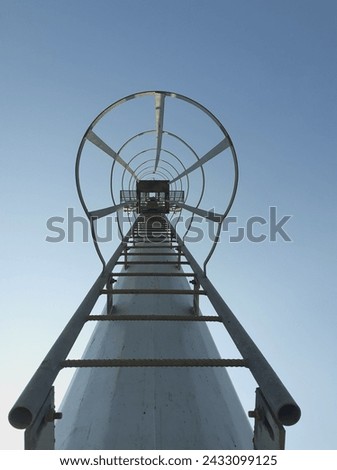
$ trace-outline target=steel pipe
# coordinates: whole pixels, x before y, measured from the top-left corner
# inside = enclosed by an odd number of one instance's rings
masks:
[[[126,170],[130,172],[130,174],[136,178],[138,177],[135,173],[123,159],[110,147],[98,136],[91,130],[88,130],[88,131],[85,136],[86,139],[96,146],[101,150],[123,166]]]
[[[176,205],[181,208],[184,209],[188,210],[188,211],[201,216],[202,217],[211,220],[215,222],[221,222],[223,215],[221,214],[215,213],[195,207],[190,206],[180,202],[176,202]]]
[[[91,219],[97,219],[101,218],[118,211],[128,204],[126,203],[121,203],[116,205],[101,209],[93,211],[90,211],[89,214]]]
[[[92,359],[66,360],[62,362],[62,367],[66,368],[79,367],[247,367],[247,361],[240,359],[210,359],[204,358],[206,359]]]
[[[174,229],[171,224],[171,229],[174,231],[177,241],[181,246],[182,251],[184,254],[201,285],[207,293],[208,298],[220,318],[243,358],[248,361],[250,371],[254,377],[270,407],[279,420],[284,425],[293,425],[300,419],[301,413],[300,408],[290,394],[266,359],[215,288],[208,278],[205,276],[203,271]]]
[[[191,314],[192,315],[155,315],[157,314],[149,315],[139,315],[135,314],[127,315],[110,314],[108,315],[90,315],[87,317],[87,321],[185,321],[190,322],[188,321],[196,322],[194,321],[203,322],[221,322],[220,316],[202,316],[204,315],[199,316]]]
[[[14,428],[23,429],[30,425],[34,420],[46,398],[54,381],[62,367],[61,363],[65,360],[74,343],[87,320],[87,316],[92,310],[102,290],[108,279],[109,275],[116,264],[125,247],[125,242],[122,242],[108,262],[105,268],[97,279],[72,317],[46,356],[26,387],[9,413],[9,421]]]

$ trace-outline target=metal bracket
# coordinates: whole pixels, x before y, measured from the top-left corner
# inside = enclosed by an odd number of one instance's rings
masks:
[[[114,276],[111,274],[110,274],[106,285],[108,293],[107,296],[107,315],[108,315],[112,314],[113,308],[113,284],[118,281],[112,277]]]
[[[256,401],[255,410],[248,413],[250,417],[255,418],[254,429],[254,434],[253,441],[255,450],[283,450],[285,447],[285,430],[280,422],[272,412],[263,395],[260,388],[256,388]]]
[[[193,280],[189,282],[194,286],[193,292],[194,290],[193,303],[193,312],[196,316],[200,315],[199,299],[200,289],[200,284],[198,278],[195,276]]]
[[[177,266],[176,266],[179,271],[181,267],[181,254],[182,256],[181,247],[179,246],[174,249],[177,251],[178,258],[177,261]]]
[[[40,410],[32,424],[27,427],[24,437],[25,443],[25,450],[54,450],[55,438],[54,429],[55,431],[54,419],[62,419],[62,413],[55,413],[54,402],[54,387],[51,387],[48,395]]]
[[[172,248],[173,244],[173,243],[175,240],[174,234],[172,230],[169,233],[169,237],[168,237],[170,241],[169,242],[169,243]]]
[[[128,267],[128,262],[127,264],[128,257],[128,253],[127,246],[125,246],[124,253],[124,265],[125,271]]]

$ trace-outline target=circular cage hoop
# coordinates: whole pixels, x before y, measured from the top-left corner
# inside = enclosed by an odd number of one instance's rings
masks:
[[[175,139],[182,144],[185,148],[189,150],[196,160],[199,160],[199,157],[194,149],[186,141],[176,134],[168,131],[163,130],[161,134],[171,137]],[[118,151],[118,155],[131,143],[136,139],[148,134],[155,133],[156,131],[155,129],[141,132],[135,135],[130,138],[125,142],[123,144]],[[187,170],[181,159],[175,154],[167,149],[161,148],[161,152],[167,153],[174,157],[182,166],[185,172]],[[111,189],[111,196],[114,203],[116,202],[113,192],[113,174],[115,166],[116,160],[114,160],[112,164],[111,173],[110,183]],[[202,174],[202,178],[201,193],[199,202],[196,207],[198,207],[204,193],[205,183],[205,174],[202,165],[200,168]],[[132,163],[135,158],[151,150],[157,150],[152,148],[143,150],[135,155],[128,161],[128,166]],[[187,188],[186,192],[188,195],[189,189],[189,179],[188,174],[186,175],[187,181]],[[123,176],[126,170],[124,169]],[[185,196],[185,200],[188,198]],[[180,180],[182,185],[181,178]]]
[[[233,204],[238,186],[238,165],[237,156],[230,136],[220,121],[205,107],[196,101],[181,94],[165,91],[145,91],[126,96],[105,108],[92,122],[86,131],[81,141],[77,154],[75,169],[76,183],[79,199],[91,225],[91,231],[96,251],[105,267],[105,261],[98,244],[95,221],[99,218],[114,212],[123,210],[123,205],[118,203],[114,194],[116,163],[123,167],[121,190],[134,188],[137,181],[151,175],[155,179],[161,179],[167,177],[172,188],[177,188],[177,181],[180,188],[184,188],[185,193],[184,202],[177,205],[181,210],[185,209],[192,213],[191,221],[183,237],[183,241],[191,227],[195,215],[201,215],[205,220],[209,219],[218,225],[215,238],[210,250],[204,262],[204,269],[206,273],[206,266],[215,249],[220,237],[221,227]],[[188,140],[169,129],[164,128],[164,119],[166,102],[171,99],[184,102],[200,111],[209,118],[222,134],[222,140],[202,155],[198,155]],[[136,99],[153,96],[154,106],[155,125],[153,129],[142,129],[129,137],[120,145],[117,151],[110,147],[96,132],[96,127],[107,114],[126,103]],[[113,206],[90,211],[83,195],[80,174],[80,167],[83,150],[87,144],[95,146],[101,151],[111,157],[110,192]],[[205,176],[204,167],[207,162],[220,155],[227,150],[230,152],[234,169],[233,176],[232,189],[224,210],[216,214],[216,217],[210,218],[208,212],[200,208],[205,190]],[[190,153],[194,160],[194,164],[188,164],[172,149],[162,146],[162,139],[166,136],[182,144]],[[201,179],[200,192],[196,202],[192,207],[186,204],[190,189],[190,174],[196,170],[200,171]],[[125,157],[126,149],[131,148],[132,144],[154,133],[157,142],[155,146],[143,148],[131,156]],[[155,153],[155,157],[144,161],[135,166],[136,159],[150,151]],[[164,154],[170,156],[183,168],[180,174],[175,165],[160,157]],[[168,164],[175,169],[175,174],[164,167],[163,163]],[[153,171],[149,168],[144,169],[144,164],[153,163]],[[119,225],[120,235],[125,235]]]

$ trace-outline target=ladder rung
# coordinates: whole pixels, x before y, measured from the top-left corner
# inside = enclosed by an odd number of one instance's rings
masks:
[[[78,360],[66,360],[61,363],[61,367],[65,368],[78,367],[248,367],[247,361],[243,359],[80,359]]]
[[[173,262],[167,261],[127,261],[126,265],[139,265],[152,264],[171,265],[177,265],[177,261]],[[181,261],[180,260],[179,265],[187,265],[190,264],[186,261]],[[115,263],[117,264],[115,265],[125,265],[125,261],[119,261]]]
[[[206,295],[206,292],[203,290],[195,290],[189,289],[185,290],[179,289],[102,289],[101,292],[103,294],[167,294],[198,295]]]
[[[171,239],[176,241],[176,238],[170,234],[157,236],[150,236],[150,234],[141,234],[143,235],[132,234],[129,239],[149,239],[149,238],[157,240],[164,239],[164,240]]]
[[[143,238],[141,239],[131,239],[129,240],[130,246],[130,248],[134,248],[137,247],[138,249],[139,245],[137,244],[143,244],[139,247],[142,248],[176,248],[179,246],[177,245],[171,245],[170,240],[166,239],[158,240],[157,238],[156,241],[151,241],[147,238]],[[167,242],[170,244],[163,244]]]
[[[89,315],[87,318],[88,321],[196,321],[203,322],[201,321],[219,322],[223,322],[219,316],[208,316],[186,315],[155,315],[125,315],[111,314],[109,315]]]
[[[140,247],[140,248],[150,249],[152,248],[156,249],[165,248],[170,249],[174,249],[179,247],[179,245],[159,245],[159,246],[155,244],[152,246],[148,246]],[[134,249],[139,247],[131,246],[128,246],[127,249],[128,250]]]
[[[179,254],[178,252],[174,253],[138,253],[128,252],[127,256],[177,256],[175,257],[179,256]],[[181,256],[184,256],[183,253],[180,253]],[[122,252],[121,256],[124,256]]]
[[[176,272],[172,273],[166,272],[121,272],[119,273],[112,273],[110,274],[114,277],[127,276],[133,277],[131,276],[141,276],[148,277],[152,276],[169,277],[194,277],[195,275],[194,273],[190,273]]]
[[[155,239],[159,239],[163,238],[165,239],[168,237],[172,238],[171,237],[171,234],[169,233],[158,233],[158,234],[154,236],[153,234],[149,233],[142,233],[140,234],[134,234],[133,233],[132,238],[145,238],[149,239],[150,238]]]
[[[168,249],[175,249],[179,247],[179,245],[165,244],[161,243],[163,242],[157,243],[152,242],[134,241],[136,242],[129,241],[130,245],[128,247],[127,245],[127,250],[138,248],[145,249],[152,249],[150,248],[159,249],[163,249],[161,248]],[[142,243],[141,247],[140,245],[139,247],[138,243]]]
[[[153,232],[151,233],[143,233],[133,234],[133,237],[136,238],[158,238],[158,239],[171,236],[171,234],[167,233],[163,233],[161,232],[156,234]]]
[[[168,241],[172,239],[170,237],[162,236],[158,237],[144,236],[135,236],[137,237],[132,237],[128,240],[132,240],[136,242],[141,242],[145,243],[147,242],[160,243]]]

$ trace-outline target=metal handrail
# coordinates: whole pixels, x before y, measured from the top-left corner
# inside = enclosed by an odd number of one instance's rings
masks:
[[[206,266],[214,252],[220,236],[222,222],[227,215],[233,203],[236,194],[238,183],[238,167],[236,153],[229,134],[221,123],[209,110],[199,103],[183,95],[176,93],[164,91],[145,91],[130,95],[112,104],[103,110],[93,121],[84,135],[77,155],[76,170],[76,185],[83,208],[90,220],[91,230],[95,248],[103,264],[103,270],[105,265],[105,261],[99,248],[96,235],[96,231],[94,223],[85,204],[80,188],[79,177],[79,163],[83,147],[87,139],[92,142],[113,158],[112,171],[116,162],[120,163],[125,168],[137,179],[137,176],[128,163],[120,157],[121,150],[130,142],[134,139],[150,132],[157,132],[157,150],[155,167],[159,166],[159,154],[162,149],[160,143],[160,149],[158,154],[158,133],[160,130],[160,142],[162,135],[168,135],[176,138],[188,147],[196,155],[197,160],[193,165],[171,180],[172,182],[183,177],[197,168],[201,168],[203,180],[201,195],[196,207],[198,208],[204,195],[205,183],[205,177],[203,168],[203,164],[221,153],[228,147],[231,151],[234,164],[234,182],[232,194],[228,205],[219,223],[216,236],[209,252],[204,262],[204,272],[206,272]],[[176,98],[186,102],[194,106],[203,112],[213,121],[223,134],[224,139],[214,147],[201,158],[197,156],[195,152],[190,145],[185,142],[182,138],[168,131],[162,129],[161,125],[154,130],[143,131],[129,138],[120,148],[117,153],[107,145],[99,136],[94,133],[93,129],[106,114],[121,104],[139,97],[150,96],[155,96],[157,102],[161,101],[163,104],[166,97]],[[183,238],[185,238],[192,225],[194,216],[192,215],[189,226]],[[161,114],[161,118],[163,118],[164,109],[162,105]],[[120,223],[118,218],[118,226],[120,232],[121,230]],[[111,190],[113,202],[115,201]]]
[[[87,316],[91,312],[99,297],[104,286],[107,282],[110,274],[112,270],[116,265],[119,258],[125,249],[126,243],[131,234],[131,229],[126,236],[125,240],[121,242],[117,249],[106,265],[104,269],[98,277],[80,305],[38,368],[30,381],[14,405],[9,414],[9,420],[12,425],[19,429],[24,429],[32,423],[37,415],[49,392],[58,374],[62,368],[62,363],[66,358],[77,338],[87,320]]]
[[[201,285],[207,293],[208,298],[216,312],[220,317],[225,327],[242,356],[248,363],[248,367],[259,386],[268,404],[281,423],[284,425],[293,425],[300,419],[301,413],[300,408],[285,387],[271,366],[230,309],[221,296],[207,277],[190,252],[184,244],[171,223],[170,227],[187,260]]]

